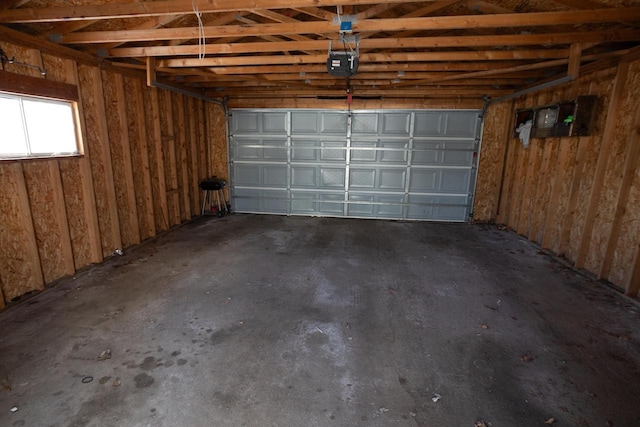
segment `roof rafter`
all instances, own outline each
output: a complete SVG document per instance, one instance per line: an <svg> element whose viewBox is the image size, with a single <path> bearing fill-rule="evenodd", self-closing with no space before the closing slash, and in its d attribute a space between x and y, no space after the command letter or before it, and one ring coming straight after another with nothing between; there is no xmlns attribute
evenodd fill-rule
<svg viewBox="0 0 640 427"><path fill-rule="evenodd" d="M399 19L371 19L359 21L353 25L354 31L373 31L382 32L416 30L445 30L475 28L497 28L562 25L586 23L602 23L616 21L631 21L640 19L640 6L631 8L607 9L592 11L517 13L497 15L471 15L403 18ZM208 26L203 28L205 37L209 38L235 36L295 35L316 33L323 34L336 34L337 26L332 22L324 21L302 22L268 10L252 10L251 12L281 22L270 24ZM75 33L61 37L61 42L70 44L191 39L198 37L198 27L188 28L168 28L89 32Z"/></svg>
<svg viewBox="0 0 640 427"><path fill-rule="evenodd" d="M463 47L496 46L561 45L584 42L615 41L635 41L640 39L640 31L635 31L558 33L548 34L469 36L443 36L439 37L366 39L360 42L360 49L392 48L397 49ZM204 48L206 55L291 51L327 50L327 43L323 40L314 40L310 41L262 42L220 44L207 44ZM195 45L183 46L160 46L121 48L109 50L109 56L114 57L178 56L197 55L199 47Z"/></svg>
<svg viewBox="0 0 640 427"><path fill-rule="evenodd" d="M45 8L32 8L10 9L0 11L0 22L13 23L56 22L73 20L112 19L193 13L193 2L189 0L166 0L164 1L149 1L137 2L119 5L108 4L94 5L68 6ZM314 7L318 5L318 0L200 0L198 4L198 10L203 13L218 12L227 12L251 9L276 9ZM368 5L386 3L407 3L407 0L323 0L322 6L361 5ZM438 0L421 0L421 2L429 2Z"/></svg>

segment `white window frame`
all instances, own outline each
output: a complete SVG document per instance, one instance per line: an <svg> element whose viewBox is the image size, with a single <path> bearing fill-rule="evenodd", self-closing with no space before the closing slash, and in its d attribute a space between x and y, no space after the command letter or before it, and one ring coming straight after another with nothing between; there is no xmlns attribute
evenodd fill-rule
<svg viewBox="0 0 640 427"><path fill-rule="evenodd" d="M82 134L78 108L78 102L66 99L61 99L16 93L12 92L0 91L0 96L4 98L16 99L19 100L23 131L26 139L27 151L22 153L8 154L0 153L0 161L28 159L39 159L69 157L78 157L83 156ZM75 141L75 150L71 151L33 152L30 144L28 127L23 102L24 100L46 103L69 105L71 108ZM2 139L0 136L0 145Z"/></svg>

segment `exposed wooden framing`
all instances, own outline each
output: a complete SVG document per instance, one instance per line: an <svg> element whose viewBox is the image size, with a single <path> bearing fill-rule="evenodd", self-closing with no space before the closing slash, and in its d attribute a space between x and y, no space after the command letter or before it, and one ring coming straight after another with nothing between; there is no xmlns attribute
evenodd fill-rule
<svg viewBox="0 0 640 427"><path fill-rule="evenodd" d="M448 76L440 78L439 81L447 81L456 80L462 78L474 78L511 73L548 68L551 68L564 65L569 63L569 59L556 60L515 66L503 69L494 69L468 73L462 73L455 75ZM602 54L583 56L582 60L587 61L591 61L603 58L615 58L620 57L628 53L628 49L623 51L607 52ZM428 79L427 81L422 81L401 83L401 85L429 83Z"/></svg>
<svg viewBox="0 0 640 427"><path fill-rule="evenodd" d="M469 89L451 89L427 88L422 91L411 88L407 88L403 90L386 89L384 92L385 96L400 96L410 98L444 97L448 94L450 95L482 98L483 95L487 93L485 90ZM234 89L225 90L225 94L238 98L250 98L290 96L306 96L317 97L319 93L315 90L303 89L280 89L276 91L266 90L254 90L249 93L241 89L232 88ZM381 95L380 89L359 88L353 92L355 96L376 96ZM345 89L328 89L322 91L322 95L327 96L345 96ZM495 96L500 96L512 93L512 91L506 89L504 90L494 90L490 93Z"/></svg>
<svg viewBox="0 0 640 427"><path fill-rule="evenodd" d="M351 105L352 109L392 109L396 108L437 109L481 109L483 104L481 99L453 99L449 98L445 99L440 98L428 99L385 98L384 100L378 100L374 99L368 100L354 99ZM263 99L262 98L244 100L240 99L230 99L228 103L229 108L313 108L334 109L343 110L347 108L346 99L338 100L324 100L297 98Z"/></svg>
<svg viewBox="0 0 640 427"><path fill-rule="evenodd" d="M327 11L327 10L316 7L296 7L292 6L291 9L298 12L311 16L321 19L331 20L336 14L332 12Z"/></svg>
<svg viewBox="0 0 640 427"><path fill-rule="evenodd" d="M221 16L217 16L214 18L203 18L203 25L207 27L212 26L222 26L236 21L238 17L242 17L248 14L248 11L237 11L233 12L227 13ZM173 46L183 44L188 40L176 39L169 41L169 45Z"/></svg>
<svg viewBox="0 0 640 427"><path fill-rule="evenodd" d="M471 10L480 12L484 13L497 14L506 14L513 13L513 10L509 9L489 3L484 1L474 0L465 1L467 7Z"/></svg>
<svg viewBox="0 0 640 427"><path fill-rule="evenodd" d="M487 51L467 51L388 53L365 53L360 56L363 65L369 63L414 62L469 61L501 61L516 60L567 58L568 50L564 49L551 49L547 50L526 50L504 51L497 50ZM190 67L201 66L205 67L226 66L256 65L293 64L319 64L326 63L327 57L326 53L321 55L261 56L231 57L209 57L202 60L191 58L169 59L160 60L157 64L161 67ZM566 61L559 65L567 64Z"/></svg>
<svg viewBox="0 0 640 427"><path fill-rule="evenodd" d="M533 217L529 233L530 239L540 243L542 239L541 233L542 225L544 221L543 219L547 212L545 208L545 204L549 197L549 190L550 186L548 182L550 174L553 170L552 165L552 156L558 141L557 137L553 139L545 141L543 148L541 169L538 184L535 191L534 200L535 211L533 213Z"/></svg>
<svg viewBox="0 0 640 427"><path fill-rule="evenodd" d="M163 155L162 136L160 120L158 89L154 88L146 88L143 98L145 103L145 124L147 128L147 147L149 151L149 162L152 187L156 232L168 230L170 226L168 216L168 211L167 196Z"/></svg>
<svg viewBox="0 0 640 427"><path fill-rule="evenodd" d="M45 283L49 283L58 278L75 273L73 254L65 206L64 196L58 161L33 161L23 163L24 176L27 183L30 206L39 254L40 263ZM57 248L56 252L50 249Z"/></svg>
<svg viewBox="0 0 640 427"><path fill-rule="evenodd" d="M636 106L634 115L626 136L627 141L627 148L624 157L624 164L622 168L622 180L618 187L616 198L616 205L610 230L608 235L604 253L598 273L599 278L608 279L612 267L616 245L619 236L622 228L622 220L626 211L632 184L636 176L636 170L640 162L640 107Z"/></svg>
<svg viewBox="0 0 640 427"><path fill-rule="evenodd" d="M560 232L558 246L558 253L567 256L570 246L571 232L573 228L576 212L581 182L584 176L585 158L589 147L588 142L588 138L578 138L577 145L576 154L573 161L573 168L569 193L569 198L567 210L563 223L563 228ZM560 142L568 143L568 141L564 140Z"/></svg>
<svg viewBox="0 0 640 427"><path fill-rule="evenodd" d="M625 293L630 296L635 297L639 297L640 287L640 244L635 249L633 261L628 278L625 284Z"/></svg>
<svg viewBox="0 0 640 427"><path fill-rule="evenodd" d="M199 171L198 156L197 126L196 122L197 112L195 107L196 101L194 98L185 98L186 106L188 113L188 129L186 133L188 140L187 146L190 177L190 187L191 215L192 217L200 214L201 210L201 199L202 193L199 188L200 177L204 178Z"/></svg>
<svg viewBox="0 0 640 427"><path fill-rule="evenodd" d="M352 26L356 32L382 32L415 30L422 31L426 28L444 30L476 28L500 28L538 26L567 25L583 23L596 23L618 21L632 21L640 19L640 7L583 11L559 12L516 13L497 15L474 15L422 17L395 19L374 19L360 20ZM253 36L260 37L270 35L329 34L335 37L337 26L332 22L324 21L302 22L268 10L251 10L252 13L267 17L280 23L241 25L208 26L203 28L205 37L244 37ZM62 37L61 43L69 44L125 42L132 41L148 41L186 39L194 39L198 37L198 27L189 28L168 28L72 33ZM365 42L362 47L368 47Z"/></svg>
<svg viewBox="0 0 640 427"><path fill-rule="evenodd" d="M0 91L59 99L73 101L78 101L78 86L25 75L17 74L13 72L3 71L0 70Z"/></svg>
<svg viewBox="0 0 640 427"><path fill-rule="evenodd" d="M110 154L106 115L100 70L96 67L80 65L78 72L80 79L80 91L83 103L83 111L87 128L88 144L92 146L91 167L97 208L100 212L98 218L103 256L110 256L116 248L122 248L112 166Z"/></svg>
<svg viewBox="0 0 640 427"><path fill-rule="evenodd" d="M180 210L181 220L184 221L191 219L191 213L189 191L188 156L186 144L185 119L185 105L184 96L180 94L171 93L173 112L174 135L176 136L176 163L180 201Z"/></svg>
<svg viewBox="0 0 640 427"><path fill-rule="evenodd" d="M558 152L556 157L557 159L555 163L557 172L550 191L551 197L548 203L548 214L544 222L544 226L542 228L542 238L540 243L543 248L551 248L555 243L552 237L555 237L552 229L557 225L557 219L561 216L557 209L560 202L560 197L562 185L565 178L565 169L562 167L567 164L570 157L570 148L569 144L562 144L558 143L557 148Z"/></svg>
<svg viewBox="0 0 640 427"><path fill-rule="evenodd" d="M43 276L28 195L23 173L22 164L18 162L5 163L0 166L0 185L7 197L3 197L0 201L0 217L2 224L0 235L2 242L0 249L0 272L4 298L9 301L25 293L35 290L43 289L44 285Z"/></svg>
<svg viewBox="0 0 640 427"><path fill-rule="evenodd" d="M123 248L138 244L141 241L135 190L133 168L131 157L131 149L127 125L127 112L123 76L117 73L103 71L103 90L110 117L108 122L109 130L109 140L114 178L114 182Z"/></svg>
<svg viewBox="0 0 640 427"><path fill-rule="evenodd" d="M496 61L490 62L458 62L436 63L406 63L384 64L361 64L359 68L359 75L368 72L396 72L400 71L409 72L450 71L478 71L496 68L505 68L517 65L511 61L500 62ZM326 65L308 65L303 67L295 65L257 65L254 66L212 67L208 69L217 75L229 75L238 74L242 75L251 74L284 73L317 73L326 73ZM162 70L170 70L167 68L162 68Z"/></svg>
<svg viewBox="0 0 640 427"><path fill-rule="evenodd" d="M629 67L629 62L622 62L618 66L613 92L610 100L606 118L606 123L603 132L602 144L600 150L596 167L593 185L591 189L584 227L575 263L577 268L583 268L587 258L593 232L593 226L601 192L604 184L604 177L614 141L614 136L616 129L616 113L620 108L624 95L625 88Z"/></svg>
<svg viewBox="0 0 640 427"><path fill-rule="evenodd" d="M149 87L153 86L153 82L157 80L156 73L156 58L154 57L147 57L146 62L146 78L147 86Z"/></svg>
<svg viewBox="0 0 640 427"><path fill-rule="evenodd" d="M118 5L105 4L99 5L65 6L66 7L9 9L0 11L0 22L13 23L48 22L95 19L116 19L178 14L188 14L193 12L193 3L189 0L167 0L162 2L147 1ZM260 9L277 9L314 7L318 5L318 0L219 0L214 2L202 2L197 6L201 13L228 12L239 10ZM407 0L324 0L321 6L360 5L368 5L386 3L405 3Z"/></svg>
<svg viewBox="0 0 640 427"><path fill-rule="evenodd" d="M567 75L572 77L574 80L579 77L581 60L582 48L581 43L575 43L570 46L568 67L568 71Z"/></svg>
<svg viewBox="0 0 640 427"><path fill-rule="evenodd" d="M634 30L615 32L594 32L533 34L513 36L514 35L464 36L454 37L450 36L411 38L391 38L367 39L360 42L360 49L412 48L476 47L504 45L520 46L533 45L551 45L587 42L616 41L634 41L640 39L640 31ZM326 50L328 45L325 40L266 42L220 44L207 44L204 49L206 55L292 51L299 51ZM186 45L182 46L159 46L118 48L109 50L109 56L117 58L129 57L198 55L199 49L198 45Z"/></svg>
<svg viewBox="0 0 640 427"><path fill-rule="evenodd" d="M554 2L578 9L598 9L605 8L608 6L602 3L591 0L553 0Z"/></svg>
<svg viewBox="0 0 640 427"><path fill-rule="evenodd" d="M161 89L158 94L160 107L161 138L163 147L165 176L165 184L167 195L168 218L171 226L177 225L181 223L180 208L180 203L176 159L176 150L171 93Z"/></svg>
<svg viewBox="0 0 640 427"><path fill-rule="evenodd" d="M145 124L145 109L142 96L143 85L142 81L134 78L125 77L124 81L127 110L127 123L131 148L131 159L135 166L132 184L135 188L141 241L156 235L152 188L149 161L147 137L147 130Z"/></svg>
<svg viewBox="0 0 640 427"><path fill-rule="evenodd" d="M82 158L60 160L60 172L65 194L65 203L74 258L74 263L76 270L92 263L97 263L103 261L100 239L100 233L90 161L91 151L88 145L84 143ZM78 72L76 63L65 59L64 68L64 78L66 83L78 84ZM84 115L79 113L78 117L81 123L80 130L83 142L87 141L86 125ZM78 99L78 110L83 112L83 101Z"/></svg>

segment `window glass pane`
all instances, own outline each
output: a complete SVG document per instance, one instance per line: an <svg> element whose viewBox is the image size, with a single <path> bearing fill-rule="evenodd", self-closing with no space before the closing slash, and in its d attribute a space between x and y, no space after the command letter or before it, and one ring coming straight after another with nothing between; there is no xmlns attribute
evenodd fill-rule
<svg viewBox="0 0 640 427"><path fill-rule="evenodd" d="M25 99L23 102L31 151L33 154L56 153L74 153L77 151L73 112L71 104L67 103L51 101L37 101Z"/></svg>
<svg viewBox="0 0 640 427"><path fill-rule="evenodd" d="M9 98L0 96L0 155L24 155L27 151L27 147L20 107L20 100L16 98Z"/></svg>

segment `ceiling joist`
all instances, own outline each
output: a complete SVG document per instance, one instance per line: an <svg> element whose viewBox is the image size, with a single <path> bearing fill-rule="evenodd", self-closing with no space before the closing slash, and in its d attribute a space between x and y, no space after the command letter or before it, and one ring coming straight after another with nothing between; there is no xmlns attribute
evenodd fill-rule
<svg viewBox="0 0 640 427"><path fill-rule="evenodd" d="M530 13L526 14L516 13L497 15L471 15L390 19L374 19L360 20L352 26L355 32L369 32L374 31L383 32L417 30L446 30L470 28L499 28L564 25L587 23L597 23L640 20L640 7L616 9L603 9L595 11L552 12ZM273 19L280 19L284 23L268 24L226 25L204 27L203 31L206 38L237 36L247 37L252 36L259 37L267 35L295 35L319 33L337 35L337 24L327 21L301 22L270 11L263 11L251 11ZM73 33L60 37L60 42L67 44L100 43L188 39L196 39L200 30L196 27L191 28L167 28Z"/></svg>

